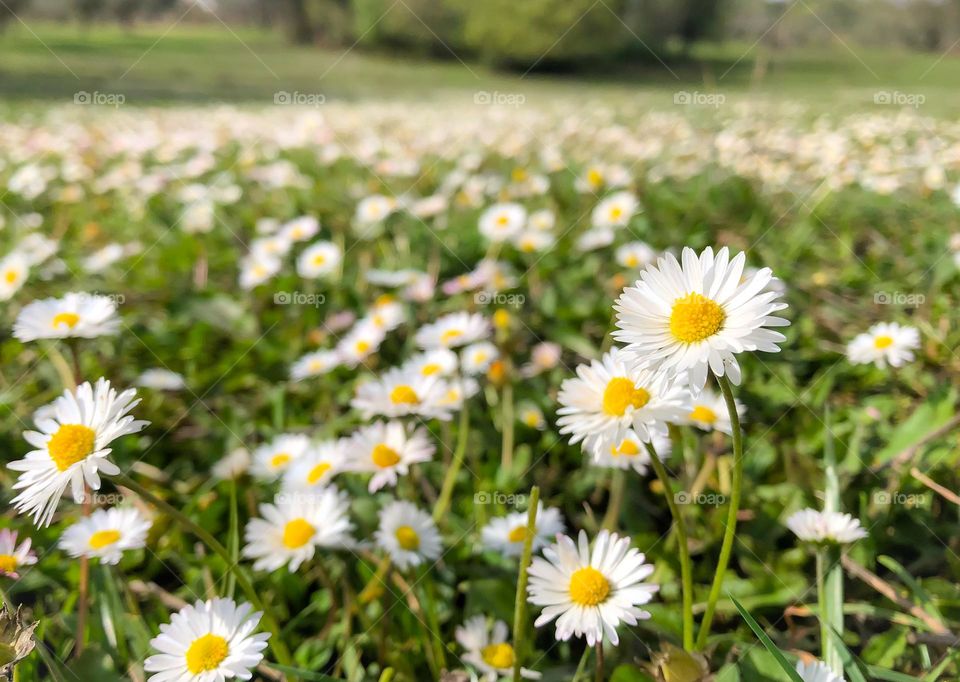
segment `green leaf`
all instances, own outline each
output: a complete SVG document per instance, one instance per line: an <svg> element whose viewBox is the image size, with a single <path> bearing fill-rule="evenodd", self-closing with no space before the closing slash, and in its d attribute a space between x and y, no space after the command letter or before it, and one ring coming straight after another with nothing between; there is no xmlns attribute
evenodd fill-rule
<svg viewBox="0 0 960 682"><path fill-rule="evenodd" d="M793 666L791 666L784 655L752 616L734 597L730 596L731 600L743 618L764 646L775 659L785 673L792 682L804 682Z"/></svg>
<svg viewBox="0 0 960 682"><path fill-rule="evenodd" d="M891 435L886 446L875 455L873 462L874 467L887 463L904 450L921 442L952 419L956 413L957 393L954 389L946 393L933 396L925 403L919 406L910 417L896 428Z"/></svg>
<svg viewBox="0 0 960 682"><path fill-rule="evenodd" d="M269 668L290 676L294 679L305 680L309 682L326 682L337 681L338 679L322 673L312 672L291 666L287 666L271 662L264 664Z"/></svg>
<svg viewBox="0 0 960 682"><path fill-rule="evenodd" d="M850 682L867 682L861 671L855 658L843 642L842 637L836 630L831 629L830 634L832 637L832 642L839 654L846 673L849 678Z"/></svg>
<svg viewBox="0 0 960 682"><path fill-rule="evenodd" d="M655 682L647 673L637 666L630 664L624 664L615 668L608 682Z"/></svg>

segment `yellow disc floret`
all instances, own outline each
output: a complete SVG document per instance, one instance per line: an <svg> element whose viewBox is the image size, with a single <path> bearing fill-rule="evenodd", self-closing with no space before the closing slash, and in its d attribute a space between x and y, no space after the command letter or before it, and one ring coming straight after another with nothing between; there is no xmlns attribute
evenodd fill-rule
<svg viewBox="0 0 960 682"><path fill-rule="evenodd" d="M93 430L86 426L78 424L63 424L51 437L48 443L48 453L56 465L59 471L66 471L74 464L81 461L93 452L96 434Z"/></svg>
<svg viewBox="0 0 960 682"><path fill-rule="evenodd" d="M389 397L392 403L397 404L416 404L420 402L419 397L414 389L408 385L397 385L391 392Z"/></svg>
<svg viewBox="0 0 960 682"><path fill-rule="evenodd" d="M399 453L394 449L383 443L375 445L371 456L374 463L381 468L387 468L398 464L401 460Z"/></svg>
<svg viewBox="0 0 960 682"><path fill-rule="evenodd" d="M408 551L416 551L420 545L420 538L416 531L411 526L399 526L395 532L395 536L401 548Z"/></svg>
<svg viewBox="0 0 960 682"><path fill-rule="evenodd" d="M700 342L717 333L722 327L726 319L726 313L720 305L698 293L692 293L674 301L670 317L670 332L676 340L687 344Z"/></svg>
<svg viewBox="0 0 960 682"><path fill-rule="evenodd" d="M596 569L588 566L575 571L570 578L569 591L571 600L580 606L595 606L604 602L610 593L610 583L602 573Z"/></svg>
<svg viewBox="0 0 960 682"><path fill-rule="evenodd" d="M229 648L227 640L220 636L210 633L198 638L191 644L185 655L187 668L190 673L195 675L212 670L216 670L229 653Z"/></svg>
<svg viewBox="0 0 960 682"><path fill-rule="evenodd" d="M304 546L312 538L316 531L313 525L301 518L297 518L287 522L284 528L282 541L285 547L289 549L297 549Z"/></svg>
<svg viewBox="0 0 960 682"><path fill-rule="evenodd" d="M638 409L646 405L650 398L649 392L642 388L636 387L633 381L625 377L617 377L610 380L605 388L602 401L603 411L610 416L623 416L629 406Z"/></svg>
<svg viewBox="0 0 960 682"><path fill-rule="evenodd" d="M485 663L494 668L499 670L512 668L515 661L515 656L513 648L509 643L498 643L486 646L482 649L481 654Z"/></svg>

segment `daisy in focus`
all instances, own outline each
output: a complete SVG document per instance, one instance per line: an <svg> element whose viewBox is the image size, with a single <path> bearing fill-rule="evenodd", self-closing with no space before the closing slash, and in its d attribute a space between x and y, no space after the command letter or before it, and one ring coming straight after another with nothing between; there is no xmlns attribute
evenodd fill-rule
<svg viewBox="0 0 960 682"><path fill-rule="evenodd" d="M455 637L466 653L462 656L463 661L473 666L480 675L479 680L483 682L497 682L503 679L512 679L513 669L516 659L515 651L509 641L509 631L505 622L499 620L492 622L485 616L479 615L466 620L463 625L456 628ZM521 677L528 679L540 679L540 673L521 667Z"/></svg>
<svg viewBox="0 0 960 682"><path fill-rule="evenodd" d="M847 544L866 538L868 534L866 530L862 528L860 522L849 514L830 511L822 511L808 508L796 512L789 517L786 522L787 527L802 541L820 544L826 543Z"/></svg>
<svg viewBox="0 0 960 682"><path fill-rule="evenodd" d="M377 545L388 554L395 565L402 570L412 566L417 566L426 561L437 559L442 551L442 544L439 532L431 516L411 503L404 501L393 501L382 509L379 516L379 527L375 534Z"/></svg>
<svg viewBox="0 0 960 682"><path fill-rule="evenodd" d="M27 538L17 547L18 532L5 528L0 530L0 575L15 579L20 577L18 571L20 567L36 564L37 556L31 549L31 539Z"/></svg>
<svg viewBox="0 0 960 682"><path fill-rule="evenodd" d="M604 530L599 532L591 549L586 532L581 530L576 544L566 535L558 536L557 543L544 549L543 556L534 557L529 569L528 603L544 607L534 625L539 627L556 619L556 637L558 641L567 641L573 636L586 638L588 645L592 646L606 638L615 646L620 642L616 629L621 622L636 626L638 619L648 619L651 615L637 606L650 602L660 586L642 582L654 572L654 566L644 563L646 556L630 546L630 539Z"/></svg>
<svg viewBox="0 0 960 682"><path fill-rule="evenodd" d="M914 359L914 352L920 345L919 331L915 327L902 326L897 323L877 323L866 332L858 335L847 345L847 355L852 364L872 364L883 370L887 365L897 368Z"/></svg>
<svg viewBox="0 0 960 682"><path fill-rule="evenodd" d="M270 635L266 633L254 634L262 614L258 612L251 613L252 607L246 603L238 605L230 599L220 598L186 606L171 617L171 623L160 625L160 634L149 642L158 653L147 658L144 663L144 671L152 674L147 682L217 682L230 678L245 680L252 679L252 671L261 661Z"/></svg>
<svg viewBox="0 0 960 682"><path fill-rule="evenodd" d="M146 545L146 535L153 524L134 508L112 508L107 510L97 509L88 517L82 518L65 531L60 540L60 547L72 557L97 558L103 564L118 564L124 551L139 549Z"/></svg>
<svg viewBox="0 0 960 682"><path fill-rule="evenodd" d="M112 297L82 293L68 293L62 298L49 298L33 302L23 307L14 324L14 336L22 342L40 339L77 337L82 338L92 338L116 333L120 326L116 302Z"/></svg>
<svg viewBox="0 0 960 682"><path fill-rule="evenodd" d="M378 422L360 429L352 438L346 448L351 454L352 460L350 464L351 470L363 472L374 472L367 489L372 493L386 486L395 486L399 476L407 475L412 464L430 461L434 456L435 448L428 438L425 430L421 428L416 429L409 433L403 423L396 421Z"/></svg>
<svg viewBox="0 0 960 682"><path fill-rule="evenodd" d="M75 502L82 502L85 482L93 491L100 488L100 471L109 476L119 474L121 470L107 458L112 450L107 446L116 438L141 431L150 422L136 419L128 413L139 403L134 388L118 393L106 379L100 378L93 387L88 381L74 391L66 390L52 405L52 415L36 422L37 431L25 431L24 438L35 448L22 459L9 463L8 468L22 472L12 487L20 492L11 502L19 513L30 514L37 525L48 526L61 497L69 484Z"/></svg>
<svg viewBox="0 0 960 682"><path fill-rule="evenodd" d="M275 480L297 459L306 453L312 445L308 436L301 434L284 434L276 437L270 442L260 446L253 452L253 464L250 473L259 478L265 480Z"/></svg>
<svg viewBox="0 0 960 682"><path fill-rule="evenodd" d="M460 347L487 338L490 333L490 325L487 319L482 315L475 313L458 312L445 315L434 322L423 326L416 332L415 339L417 345L424 349Z"/></svg>
<svg viewBox="0 0 960 682"><path fill-rule="evenodd" d="M505 556L517 557L521 555L527 534L528 511L510 513L506 516L492 519L481 531L481 537L484 548L501 553ZM557 534L564 532L565 526L559 509L550 507L544 508L541 502L538 507L532 545L534 553L554 540Z"/></svg>
<svg viewBox="0 0 960 682"><path fill-rule="evenodd" d="M741 252L731 260L726 246L715 253L709 246L699 256L689 247L683 249L680 263L671 253L659 258L656 266L647 266L634 286L625 289L615 304L617 330L612 333L615 339L627 344L626 350L648 365L675 374L688 371L691 385L697 389L704 387L708 369L719 377L727 375L733 384L740 384L741 372L735 354L747 351L779 352L778 343L785 341L784 335L767 327L789 326L789 321L773 314L786 308L786 304L778 301L780 293L768 289L773 277L769 268L761 269L752 277L741 282L746 256Z"/></svg>

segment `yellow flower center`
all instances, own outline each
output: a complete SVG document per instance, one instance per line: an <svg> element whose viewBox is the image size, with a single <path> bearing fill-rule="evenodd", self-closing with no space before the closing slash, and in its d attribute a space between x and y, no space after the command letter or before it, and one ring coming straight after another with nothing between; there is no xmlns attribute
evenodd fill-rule
<svg viewBox="0 0 960 682"><path fill-rule="evenodd" d="M890 347L894 342L893 338L887 335L883 335L875 338L874 343L875 348L881 350Z"/></svg>
<svg viewBox="0 0 960 682"><path fill-rule="evenodd" d="M519 525L511 530L508 536L508 540L512 543L517 543L522 542L526 539L527 533L527 527L524 525Z"/></svg>
<svg viewBox="0 0 960 682"><path fill-rule="evenodd" d="M270 463L271 468L279 468L284 466L289 463L292 458L290 454L286 453L278 453L271 458Z"/></svg>
<svg viewBox="0 0 960 682"><path fill-rule="evenodd" d="M54 316L52 322L52 326L55 328L64 325L72 330L79 321L80 317L78 314L70 312L61 312Z"/></svg>
<svg viewBox="0 0 960 682"><path fill-rule="evenodd" d="M499 643L497 644L491 644L483 648L481 652L482 657L485 663L490 666L497 669L508 669L514 667L515 657L513 647L507 643Z"/></svg>
<svg viewBox="0 0 960 682"><path fill-rule="evenodd" d="M612 448L611 454L614 456L625 456L632 457L637 455L640 453L640 449L637 443L629 439L625 439L620 443L619 448Z"/></svg>
<svg viewBox="0 0 960 682"><path fill-rule="evenodd" d="M392 303L395 299L394 295L388 294L382 294L375 299L374 306L379 307Z"/></svg>
<svg viewBox="0 0 960 682"><path fill-rule="evenodd" d="M634 268L639 264L639 260L637 256L630 254L625 259L625 264L629 267Z"/></svg>
<svg viewBox="0 0 960 682"><path fill-rule="evenodd" d="M610 593L610 583L602 573L596 569L588 566L575 571L570 578L569 591L572 601L582 606L595 606L605 601Z"/></svg>
<svg viewBox="0 0 960 682"><path fill-rule="evenodd" d="M3 554L5 555L0 555L0 572L5 573L11 573L15 571L17 567L17 560L15 556Z"/></svg>
<svg viewBox="0 0 960 682"><path fill-rule="evenodd" d="M310 470L307 476L307 480L309 484L314 485L333 467L329 462L320 462Z"/></svg>
<svg viewBox="0 0 960 682"><path fill-rule="evenodd" d="M650 395L645 389L636 387L633 381L624 377L617 377L610 380L604 391L602 402L604 412L611 416L623 416L628 407L641 408L649 402Z"/></svg>
<svg viewBox="0 0 960 682"><path fill-rule="evenodd" d="M495 326L500 329L503 329L509 326L511 318L509 312L503 309L498 309L493 316L493 321Z"/></svg>
<svg viewBox="0 0 960 682"><path fill-rule="evenodd" d="M217 669L220 664L229 655L229 648L227 640L217 635L210 633L195 639L185 654L188 671L194 675Z"/></svg>
<svg viewBox="0 0 960 682"><path fill-rule="evenodd" d="M7 284L13 284L17 281L18 277L17 271L10 269L5 272L4 277Z"/></svg>
<svg viewBox="0 0 960 682"><path fill-rule="evenodd" d="M393 404L418 404L420 400L415 390L408 385L398 385L390 392L390 399Z"/></svg>
<svg viewBox="0 0 960 682"><path fill-rule="evenodd" d="M98 531L92 534L89 539L89 546L95 550L103 548L116 543L122 537L119 531L110 529Z"/></svg>
<svg viewBox="0 0 960 682"><path fill-rule="evenodd" d="M507 225L509 222L509 218L506 214L501 214L497 219L497 224L502 227Z"/></svg>
<svg viewBox="0 0 960 682"><path fill-rule="evenodd" d="M313 257L313 264L317 266L321 266L325 264L327 259L323 254L318 254Z"/></svg>
<svg viewBox="0 0 960 682"><path fill-rule="evenodd" d="M441 366L437 363L431 363L424 366L421 370L421 374L424 376L430 376L437 373L441 371Z"/></svg>
<svg viewBox="0 0 960 682"><path fill-rule="evenodd" d="M370 348L370 343L364 340L356 341L355 348L358 353L363 353L367 352Z"/></svg>
<svg viewBox="0 0 960 682"><path fill-rule="evenodd" d="M396 529L395 534L397 540L401 548L408 551L416 551L420 545L420 538L416 531L411 526L401 526Z"/></svg>
<svg viewBox="0 0 960 682"><path fill-rule="evenodd" d="M302 518L297 518L286 523L284 529L282 541L285 547L289 549L297 549L305 545L312 538L316 531L312 525Z"/></svg>
<svg viewBox="0 0 960 682"><path fill-rule="evenodd" d="M610 218L614 220L619 219L623 214L623 209L618 206L613 206L610 211Z"/></svg>
<svg viewBox="0 0 960 682"><path fill-rule="evenodd" d="M512 179L516 182L522 182L526 180L528 176L528 174L526 170L522 168L515 168L512 172Z"/></svg>
<svg viewBox="0 0 960 682"><path fill-rule="evenodd" d="M599 170L595 169L589 169L587 176L588 182L595 187L601 185L603 182L603 175Z"/></svg>
<svg viewBox="0 0 960 682"><path fill-rule="evenodd" d="M712 424L717 420L718 416L715 411L703 405L696 405L689 415L689 419L693 421Z"/></svg>
<svg viewBox="0 0 960 682"><path fill-rule="evenodd" d="M398 452L384 443L380 443L375 446L372 452L372 460L379 468L387 468L395 465L400 462L401 458Z"/></svg>
<svg viewBox="0 0 960 682"><path fill-rule="evenodd" d="M443 333L441 337L441 342L445 344L449 344L450 343L459 337L463 335L462 331L458 329L450 329Z"/></svg>
<svg viewBox="0 0 960 682"><path fill-rule="evenodd" d="M670 331L674 338L683 343L689 344L699 342L717 333L721 328L726 318L726 313L720 305L698 293L691 293L685 297L676 299L673 304L670 319Z"/></svg>
<svg viewBox="0 0 960 682"><path fill-rule="evenodd" d="M94 448L96 434L93 430L86 426L78 424L62 424L57 432L52 435L48 443L48 452L60 472L68 470L73 464L81 461L91 454Z"/></svg>
<svg viewBox="0 0 960 682"><path fill-rule="evenodd" d="M524 414L523 420L526 425L530 427L537 427L540 423L540 415L536 412L531 411Z"/></svg>

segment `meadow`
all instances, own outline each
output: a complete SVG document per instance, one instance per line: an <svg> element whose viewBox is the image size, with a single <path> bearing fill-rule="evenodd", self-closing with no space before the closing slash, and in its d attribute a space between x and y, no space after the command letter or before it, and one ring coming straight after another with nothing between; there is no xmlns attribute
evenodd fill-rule
<svg viewBox="0 0 960 682"><path fill-rule="evenodd" d="M657 64L607 77L497 74L470 63L401 63L386 56L295 49L264 33L209 28L115 30L14 26L0 40L0 190L0 398L6 501L0 540L0 588L7 607L23 606L22 623L0 627L0 663L22 680L345 680L509 679L715 682L960 680L957 434L960 254L960 129L955 122L953 57L836 53L783 55L757 82L750 46L704 46L672 76Z"/></svg>

